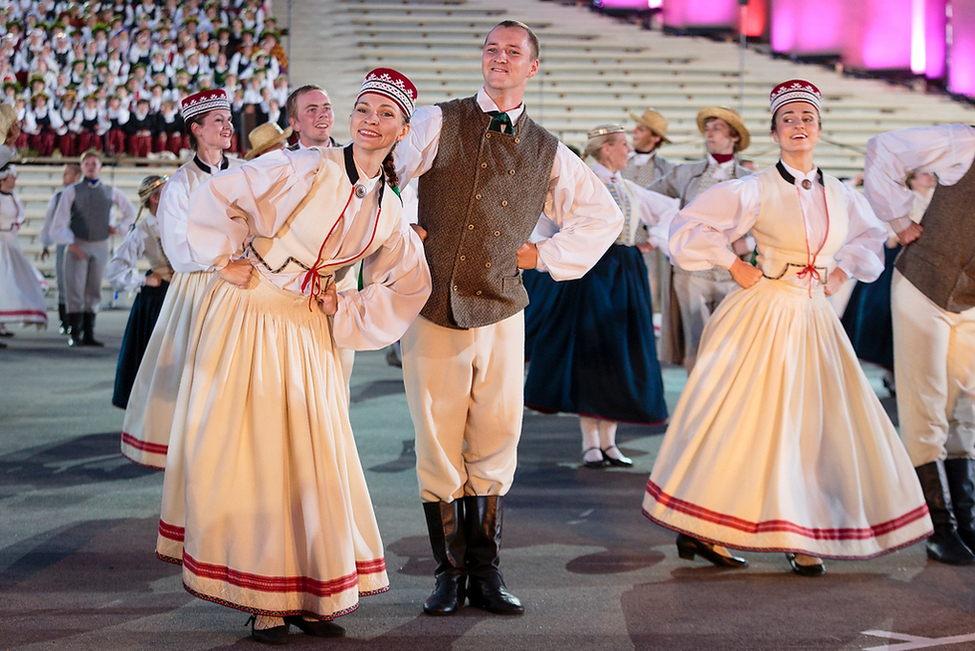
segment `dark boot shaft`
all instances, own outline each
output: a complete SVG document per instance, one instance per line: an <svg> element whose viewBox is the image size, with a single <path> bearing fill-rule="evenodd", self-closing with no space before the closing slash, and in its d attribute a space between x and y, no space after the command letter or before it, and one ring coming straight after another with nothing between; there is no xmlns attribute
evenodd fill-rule
<svg viewBox="0 0 975 651"><path fill-rule="evenodd" d="M465 506L465 524L468 546L466 561L469 573L485 576L499 569L499 555L502 537L503 505L502 497L497 496L465 496L464 500Z"/></svg>
<svg viewBox="0 0 975 651"><path fill-rule="evenodd" d="M456 613L464 604L466 598L467 574L464 561L466 550L464 519L464 504L460 499L450 503L434 502L423 504L433 555L438 564L435 574L436 580L434 591L425 602L423 609L426 614L440 616Z"/></svg>
<svg viewBox="0 0 975 651"><path fill-rule="evenodd" d="M952 511L955 517L959 534L970 550L975 544L975 460L966 458L959 459L949 459L944 462L945 472L952 503Z"/></svg>
<svg viewBox="0 0 975 651"><path fill-rule="evenodd" d="M82 325L83 335L82 340L84 344L83 345L101 347L105 345L94 338L95 313L89 312L83 313Z"/></svg>
<svg viewBox="0 0 975 651"><path fill-rule="evenodd" d="M935 533L926 540L926 552L929 558L938 562L953 565L975 565L975 556L959 536L953 511L949 486L943 462L935 461L915 468L931 517Z"/></svg>

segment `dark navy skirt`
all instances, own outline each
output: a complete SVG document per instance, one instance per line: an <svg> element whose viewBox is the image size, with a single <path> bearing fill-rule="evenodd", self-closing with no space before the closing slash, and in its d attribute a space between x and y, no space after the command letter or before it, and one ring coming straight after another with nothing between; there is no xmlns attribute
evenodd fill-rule
<svg viewBox="0 0 975 651"><path fill-rule="evenodd" d="M614 244L593 268L580 280L552 283L542 300L548 306L540 317L531 352L531 360L525 390L525 404L531 408L547 413L566 412L623 422L653 424L666 421L667 413L653 327L651 297L646 267L639 249Z"/></svg>
<svg viewBox="0 0 975 651"><path fill-rule="evenodd" d="M893 342L891 300L891 286L895 260L902 247L898 246L893 249L885 248L885 269L879 278L871 283L858 282L854 288L842 318L842 323L859 358L892 370L893 366Z"/></svg>
<svg viewBox="0 0 975 651"><path fill-rule="evenodd" d="M522 280L529 297L529 303L525 310L525 361L531 360L532 349L538 332L557 297L557 282L553 280L549 274L532 269L522 271Z"/></svg>
<svg viewBox="0 0 975 651"><path fill-rule="evenodd" d="M112 404L122 409L126 408L132 387L146 348L162 307L169 283L164 280L159 287L142 286L133 302L128 322L124 334L118 360Z"/></svg>

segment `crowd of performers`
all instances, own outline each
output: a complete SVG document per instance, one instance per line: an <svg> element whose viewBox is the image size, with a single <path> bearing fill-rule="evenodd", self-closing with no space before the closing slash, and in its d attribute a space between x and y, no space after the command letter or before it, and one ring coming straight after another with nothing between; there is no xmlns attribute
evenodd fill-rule
<svg viewBox="0 0 975 651"><path fill-rule="evenodd" d="M737 114L727 109L704 108L697 122L707 144L706 160L672 166L657 151L666 140L666 120L652 109L636 117L633 152L621 125L603 125L590 132L583 159L532 120L523 101L528 80L538 72L538 40L525 24L505 20L487 35L482 52L483 85L473 96L417 108L416 87L399 71L381 68L367 74L350 115L351 144L336 147L324 120L328 95L313 85L294 91L309 119L293 123L299 142L282 150L289 132L267 128L249 161L228 157L233 131L230 99L222 89L184 97L180 109L195 156L170 178L148 176L139 191L145 216L130 233L108 273L118 287L142 286L120 354L115 404L126 407L121 451L136 463L165 471L156 553L181 567L184 586L192 595L250 613L251 636L262 643L285 643L291 626L312 637L343 636L335 618L356 609L360 597L389 589L382 543L349 423L349 382L354 350L378 349L400 340L407 401L415 430L419 495L437 569L424 613L451 616L466 604L498 615L519 615L526 607L506 586L500 570L504 498L512 486L524 407L579 414L585 467L631 466L615 441L617 422L660 423L668 418L651 320L653 295L670 304L668 361L683 362L689 372L642 499L647 518L677 533L677 554L730 568L748 566L733 550L784 553L798 576L823 576L826 559L869 559L924 540L929 559L952 565L975 565L975 285L970 264L975 246L975 127L955 125L890 132L870 140L863 195L815 166L824 98L815 84L795 78L770 90L770 135L781 151L777 165L752 174L737 158L752 138ZM891 264L884 245L895 237L904 247L888 273L900 438L869 383L829 298L850 278L870 284ZM919 221L909 180L921 178L931 199ZM409 224L401 197L415 180L417 223ZM0 225L18 209L0 195ZM149 274L132 272L141 255L149 260ZM673 273L659 266L661 250L676 264Z"/></svg>
<svg viewBox="0 0 975 651"><path fill-rule="evenodd" d="M23 130L15 145L44 157L56 152L71 158L89 149L139 157L167 152L178 157L188 148L179 109L181 99L200 90L223 88L231 99L233 116L240 132L269 121L286 127L287 61L274 18L264 0L171 0L160 4L153 0L77 3L58 0L19 0L0 7L0 81L4 85L1 101L14 107ZM233 140L232 150L242 152L246 143Z"/></svg>

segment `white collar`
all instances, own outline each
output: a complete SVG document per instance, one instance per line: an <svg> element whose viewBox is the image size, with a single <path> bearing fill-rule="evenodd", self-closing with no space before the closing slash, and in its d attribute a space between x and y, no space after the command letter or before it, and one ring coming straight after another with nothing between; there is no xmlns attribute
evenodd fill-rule
<svg viewBox="0 0 975 651"><path fill-rule="evenodd" d="M490 111L501 111L495 103L490 97L483 86L478 90L477 98L477 102L480 108L486 113ZM516 122L525 109L524 102L519 107L506 111L513 126Z"/></svg>
<svg viewBox="0 0 975 651"><path fill-rule="evenodd" d="M592 170L601 181L606 182L611 182L615 184L620 184L623 182L619 172L612 172L602 164L596 161L592 166Z"/></svg>
<svg viewBox="0 0 975 651"><path fill-rule="evenodd" d="M801 172L790 166L779 159L785 169L795 178L795 185L800 185L805 180L809 180L812 184L817 185L819 184L818 173L818 169L815 165L808 173Z"/></svg>

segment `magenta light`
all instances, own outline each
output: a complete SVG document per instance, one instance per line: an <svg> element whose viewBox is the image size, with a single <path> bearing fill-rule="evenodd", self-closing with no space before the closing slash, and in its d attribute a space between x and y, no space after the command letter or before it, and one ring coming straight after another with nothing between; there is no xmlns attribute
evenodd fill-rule
<svg viewBox="0 0 975 651"><path fill-rule="evenodd" d="M948 88L952 92L975 98L975 0L952 0L952 10L951 25L953 42L948 53L949 64L948 75Z"/></svg>
<svg viewBox="0 0 975 651"><path fill-rule="evenodd" d="M945 77L946 69L946 29L947 25L946 10L946 0L924 0L924 28L925 66L922 72L930 79L940 79Z"/></svg>
<svg viewBox="0 0 975 651"><path fill-rule="evenodd" d="M852 68L873 70L894 69L910 69L912 50L912 21L914 0L861 0L855 3L848 3L845 24L846 28L843 41L842 57L843 63Z"/></svg>
<svg viewBox="0 0 975 651"><path fill-rule="evenodd" d="M845 8L850 4L847 0L820 0L813 2L806 0L775 0L772 11L771 24L771 43L773 51L801 55L839 55L843 48L843 28L846 18Z"/></svg>
<svg viewBox="0 0 975 651"><path fill-rule="evenodd" d="M708 27L706 28L727 28L738 29L739 6L737 0L665 0L662 11L663 23L666 27L681 28Z"/></svg>
<svg viewBox="0 0 975 651"><path fill-rule="evenodd" d="M615 9L644 10L650 8L648 5L648 0L599 0L598 5L600 8Z"/></svg>

